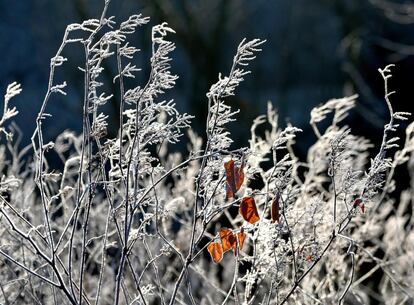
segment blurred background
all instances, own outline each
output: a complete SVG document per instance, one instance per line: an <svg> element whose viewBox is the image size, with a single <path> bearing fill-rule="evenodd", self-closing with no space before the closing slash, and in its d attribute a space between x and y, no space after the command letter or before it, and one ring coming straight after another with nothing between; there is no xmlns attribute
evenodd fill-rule
<svg viewBox="0 0 414 305"><path fill-rule="evenodd" d="M358 93L358 103L347 122L355 133L367 136L376 144L381 140L383 124L389 120L383 97L383 81L377 70L390 63L396 63L389 89L398 91L391 99L397 111L414 111L413 95L414 65L414 1L379 0L182 0L113 0L108 15L114 15L119 23L135 12L151 17L151 25L166 21L178 33L170 38L178 45L174 54L173 71L180 76L175 89L166 96L175 99L179 110L195 115L194 129L204 136L207 101L205 94L218 77L218 73L228 74L238 44L244 37L268 39L262 52L251 66L252 73L241 86L236 97L228 101L231 105L241 109L238 119L231 128L237 146L246 145L250 134L249 129L254 118L265 113L267 101L271 101L278 110L282 126L289 122L305 131L298 137L298 155L303 158L308 147L315 139L309 124L310 111L313 107L330 99ZM24 135L23 142L28 143L34 128L36 115L40 108L47 85L50 59L56 52L67 24L91 18L99 18L104 0L74 0L68 1L46 0L0 0L0 89L4 92L7 84L16 81L22 84L23 93L13 101L20 113L16 120ZM65 129L81 131L83 87L83 74L75 67L84 65L82 47L71 45L64 54L70 60L58 71L57 80L68 82L68 97L54 96L46 110L56 118L46 126L47 138L52 139ZM150 25L146 26L130 39L131 43L142 50L135 62L142 70L135 81L142 83L148 74L150 52ZM116 133L119 98L116 94L105 110L113 119L110 133ZM116 68L110 61L106 67L105 82L110 87Z"/></svg>

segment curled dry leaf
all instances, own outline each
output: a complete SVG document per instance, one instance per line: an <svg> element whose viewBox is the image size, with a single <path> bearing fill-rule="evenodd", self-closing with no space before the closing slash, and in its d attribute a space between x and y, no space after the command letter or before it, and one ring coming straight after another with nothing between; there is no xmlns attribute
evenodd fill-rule
<svg viewBox="0 0 414 305"><path fill-rule="evenodd" d="M253 197L244 197L240 205L239 211L243 218L250 223L253 224L260 220L260 219L256 205Z"/></svg>
<svg viewBox="0 0 414 305"><path fill-rule="evenodd" d="M237 256L240 250L242 250L245 239L247 235L243 232L243 228L241 228L240 232L235 234L234 235L236 240L233 246L234 256Z"/></svg>
<svg viewBox="0 0 414 305"><path fill-rule="evenodd" d="M278 193L277 195L273 201L271 207L271 215L272 223L278 222L279 224L279 216L280 218L279 211L279 200L280 196Z"/></svg>
<svg viewBox="0 0 414 305"><path fill-rule="evenodd" d="M362 200L363 199L358 198L354 201L353 205L354 207L358 207L356 206L360 207L362 213L365 213L365 206Z"/></svg>
<svg viewBox="0 0 414 305"><path fill-rule="evenodd" d="M214 263L218 263L222 260L223 256L223 250L222 246L220 242L211 242L207 247L208 252L209 252L212 259Z"/></svg>
<svg viewBox="0 0 414 305"><path fill-rule="evenodd" d="M243 164L243 162L240 167L235 166L234 164L234 160L228 160L230 161L224 163L225 170L226 176L226 199L233 198L234 198L236 193L240 188L243 183L244 179Z"/></svg>
<svg viewBox="0 0 414 305"><path fill-rule="evenodd" d="M241 250L243 248L244 242L247 236L247 235L243 230L243 228L242 228L239 233L236 234L237 239L238 241L239 249Z"/></svg>

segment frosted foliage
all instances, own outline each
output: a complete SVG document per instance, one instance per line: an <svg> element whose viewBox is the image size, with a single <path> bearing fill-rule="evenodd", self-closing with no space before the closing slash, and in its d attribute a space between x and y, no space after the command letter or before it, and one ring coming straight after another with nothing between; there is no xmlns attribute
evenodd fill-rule
<svg viewBox="0 0 414 305"><path fill-rule="evenodd" d="M384 127L382 144L377 148L343 123L357 102L358 95L328 101L310 112L310 124L315 134L315 140L304 161L295 156L295 140L301 129L290 125L280 126L277 110L269 102L266 113L253 120L248 147L235 147L228 123L237 120L238 112L228 100L250 73L249 67L265 45L264 39L243 40L236 49L229 72L219 75L200 107L208 107L205 129L205 140L192 129L192 115L178 112L174 100L164 100L165 92L174 88L178 76L173 73L174 30L165 23L153 26L151 31L152 53L148 59L149 73L144 84L134 78L142 72L135 60L140 51L133 43L130 34L143 33L142 27L148 27L149 18L137 14L120 23L107 16L109 1L107 0L101 18L67 26L62 42L50 64L50 79L29 146L20 145L21 130L10 120L19 113L12 99L22 91L20 84L12 83L6 89L3 114L0 121L0 267L0 304L278 304L375 304L413 304L414 219L412 215L414 199L414 123L407 122L409 113L394 112L388 83L393 67L389 66L379 70L385 89L384 97L391 119ZM69 84L55 82L60 66L71 66L64 53L70 43L84 50L86 62L80 69L84 76L84 97L82 103L82 133L65 130L51 142L44 142L43 129L57 119L47 112L55 94L65 94ZM410 188L402 191L399 199L391 195L396 189L395 170L407 167L411 176ZM102 77L107 61L116 62L117 72L110 78L118 88L113 92L104 92L106 77ZM119 100L118 119L106 114L104 105ZM120 122L115 137L109 136L108 129L112 121ZM401 140L394 135L397 128L406 128L406 138ZM183 140L188 152L177 152L176 145Z"/></svg>

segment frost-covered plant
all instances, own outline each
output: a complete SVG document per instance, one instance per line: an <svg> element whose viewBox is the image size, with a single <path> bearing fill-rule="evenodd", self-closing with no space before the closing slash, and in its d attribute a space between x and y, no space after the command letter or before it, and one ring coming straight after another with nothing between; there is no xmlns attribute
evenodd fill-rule
<svg viewBox="0 0 414 305"><path fill-rule="evenodd" d="M382 143L373 159L369 159L372 146L368 140L352 133L343 121L355 105L357 95L332 100L312 110L310 122L317 139L308 152L306 161L299 160L294 153L296 134L302 131L294 126L279 127L277 111L269 103L266 115L258 117L252 124L249 147L234 148L227 124L237 119L237 111L226 101L249 73L248 66L260 50L263 40L243 40L238 47L229 73L225 76L220 75L207 94L206 142L191 129L192 116L177 112L174 101L163 100L163 94L174 87L177 76L172 73L170 56L176 45L169 40L174 31L165 23L153 27L150 72L144 84L137 84L134 79L141 70L134 63L134 56L140 51L128 42L128 36L149 22L149 18L136 14L117 26L113 17L106 17L109 4L106 0L101 18L69 25L56 55L52 58L49 82L43 103L38 115L31 145L19 150L19 128L5 122L17 114L16 107L9 108L10 99L21 91L20 85L13 83L7 88L0 128L0 168L2 172L0 183L0 304L334 304L369 304L375 299L382 304L413 304L414 219L412 213L414 198L414 178L398 202L390 195L395 189L394 173L397 167L407 163L411 174L414 166L414 124L407 126L404 147L396 150L398 139L392 135L409 113L393 111L388 84L392 66L379 70L384 80L385 98L390 114L390 122L385 125ZM55 119L46 112L54 94L66 94L67 83L56 84L55 76L59 67L67 63L64 53L67 44L77 44L83 48L85 56L83 110L81 135L66 130L52 142L44 143L43 127ZM103 105L113 102L114 96L104 92L103 73L106 60L114 59L118 69L112 80L119 88L119 129L114 139L107 134L109 116L103 112ZM189 141L187 154L170 152L170 146L177 144L186 133ZM58 156L63 166L49 164L51 156ZM328 118L332 120L324 131L317 125ZM376 283L368 282L374 275Z"/></svg>

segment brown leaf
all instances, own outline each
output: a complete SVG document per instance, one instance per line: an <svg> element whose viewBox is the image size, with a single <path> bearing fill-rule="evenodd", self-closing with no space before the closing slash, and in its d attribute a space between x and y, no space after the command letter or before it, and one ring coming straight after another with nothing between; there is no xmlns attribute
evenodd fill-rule
<svg viewBox="0 0 414 305"><path fill-rule="evenodd" d="M222 260L223 256L223 249L221 243L217 242L210 242L210 243L207 247L208 252L209 252L214 263L218 263Z"/></svg>
<svg viewBox="0 0 414 305"><path fill-rule="evenodd" d="M235 166L235 178L236 190L238 191L242 185L244 181L244 175L243 166L243 162L240 167Z"/></svg>
<svg viewBox="0 0 414 305"><path fill-rule="evenodd" d="M243 162L240 167L235 166L234 164L234 160L228 160L230 161L224 163L225 170L226 174L226 199L230 198L234 198L236 193L240 188L244 181Z"/></svg>
<svg viewBox="0 0 414 305"><path fill-rule="evenodd" d="M256 223L260 219L255 202L254 198L252 197L244 197L240 205L239 211L243 218L247 221L252 224Z"/></svg>
<svg viewBox="0 0 414 305"><path fill-rule="evenodd" d="M279 194L277 194L277 195L273 201L271 207L271 215L272 223L278 222L279 224L279 216L280 218L279 211Z"/></svg>
<svg viewBox="0 0 414 305"><path fill-rule="evenodd" d="M245 238L246 240L247 235L243 230L242 228L240 232L236 234L238 242L239 248L241 251L242 249L244 244Z"/></svg>
<svg viewBox="0 0 414 305"><path fill-rule="evenodd" d="M233 248L233 250L236 245L237 247L237 241L236 237L233 233L232 230L225 228L221 228L219 232L220 237L222 242L222 248L224 253Z"/></svg>

